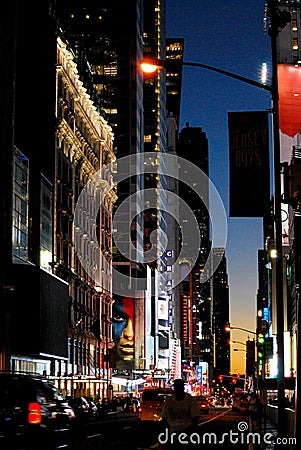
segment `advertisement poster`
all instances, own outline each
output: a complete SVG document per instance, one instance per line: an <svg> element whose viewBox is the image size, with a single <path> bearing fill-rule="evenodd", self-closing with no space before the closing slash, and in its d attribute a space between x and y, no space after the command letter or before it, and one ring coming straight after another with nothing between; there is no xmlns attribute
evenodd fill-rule
<svg viewBox="0 0 301 450"><path fill-rule="evenodd" d="M116 350L116 369L130 369L134 367L135 341L135 331L134 327L135 323L135 307L134 309L135 302L134 298L116 296L112 308L112 328L113 338Z"/></svg>

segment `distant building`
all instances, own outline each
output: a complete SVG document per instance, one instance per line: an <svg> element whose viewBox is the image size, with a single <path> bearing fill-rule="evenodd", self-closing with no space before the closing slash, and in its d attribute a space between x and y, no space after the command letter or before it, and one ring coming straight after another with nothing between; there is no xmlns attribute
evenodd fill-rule
<svg viewBox="0 0 301 450"><path fill-rule="evenodd" d="M228 283L227 260L224 253L225 249L221 248L214 248L213 251L214 257L218 257L221 261L213 275L213 322L214 344L214 376L221 374L230 375L230 354L229 333L224 330L229 320L229 287Z"/></svg>
<svg viewBox="0 0 301 450"><path fill-rule="evenodd" d="M201 278L210 250L211 244L209 234L209 212L201 198L189 187L183 183L180 183L179 190L181 198L186 201L193 213L199 226L199 230L201 238L201 245L198 258L194 267L187 266L187 270L188 274L181 284L182 292L182 359L191 362L197 365L200 361L207 362L211 371L213 367L213 331L212 324L213 312L212 289L212 280L210 279L204 283L201 282ZM177 150L178 156L182 157L189 161L198 167L204 174L208 176L208 141L205 133L201 127L190 127L188 123L180 132ZM203 197L208 205L209 199L209 184L204 187ZM191 184L198 183L199 179L191 180ZM188 220L181 214L181 220ZM185 261L183 261L183 269L185 265Z"/></svg>

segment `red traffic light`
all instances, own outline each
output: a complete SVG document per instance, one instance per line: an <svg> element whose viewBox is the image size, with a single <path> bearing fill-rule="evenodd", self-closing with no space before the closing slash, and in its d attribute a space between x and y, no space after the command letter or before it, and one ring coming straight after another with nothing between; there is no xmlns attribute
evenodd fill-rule
<svg viewBox="0 0 301 450"><path fill-rule="evenodd" d="M223 381L223 376L221 375L219 375L218 379L220 380L218 381Z"/></svg>

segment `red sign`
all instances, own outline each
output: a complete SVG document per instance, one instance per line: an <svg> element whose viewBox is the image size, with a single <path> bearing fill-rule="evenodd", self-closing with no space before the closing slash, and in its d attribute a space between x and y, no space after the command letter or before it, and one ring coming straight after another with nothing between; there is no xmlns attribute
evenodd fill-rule
<svg viewBox="0 0 301 450"><path fill-rule="evenodd" d="M279 102L279 127L282 133L292 138L301 131L301 68L285 64L278 64L278 80Z"/></svg>

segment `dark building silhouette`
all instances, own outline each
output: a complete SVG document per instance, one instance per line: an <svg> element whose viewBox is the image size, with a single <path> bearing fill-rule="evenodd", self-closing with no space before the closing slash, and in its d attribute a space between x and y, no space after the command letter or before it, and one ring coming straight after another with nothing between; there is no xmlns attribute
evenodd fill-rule
<svg viewBox="0 0 301 450"><path fill-rule="evenodd" d="M221 261L213 275L213 321L214 343L214 373L215 379L219 374L230 375L230 352L229 333L224 329L229 321L229 290L227 268L227 260L224 254L224 249L213 248L214 257L221 257Z"/></svg>
<svg viewBox="0 0 301 450"><path fill-rule="evenodd" d="M181 198L185 200L193 212L198 224L201 238L201 245L199 255L194 267L189 267L190 272L186 279L182 282L182 307L183 311L182 330L183 335L182 350L182 357L186 360L192 361L197 365L200 360L208 363L210 368L213 369L213 338L212 319L213 315L212 286L210 279L203 284L200 278L205 266L206 261L210 251L209 224L209 213L202 199L194 192L192 188L180 183L179 191ZM182 129L179 135L179 139L177 149L178 156L181 156L195 165L206 175L208 175L208 143L206 134L201 127L190 127L188 123L186 127ZM209 185L204 186L203 198L207 204L208 199ZM199 182L199 178L191 181L191 184ZM181 220L186 220L187 218L181 216Z"/></svg>

